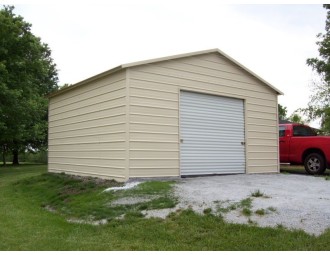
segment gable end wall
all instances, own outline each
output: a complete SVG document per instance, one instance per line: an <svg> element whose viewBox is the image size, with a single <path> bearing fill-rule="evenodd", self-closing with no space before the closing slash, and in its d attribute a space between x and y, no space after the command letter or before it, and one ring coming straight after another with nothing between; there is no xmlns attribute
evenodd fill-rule
<svg viewBox="0 0 330 255"><path fill-rule="evenodd" d="M246 165L247 173L278 172L277 101L277 93L269 87L241 68L217 53L200 55L138 66L129 68L130 98L129 102L130 112L129 122L130 128L130 156L129 173L130 177L175 176L180 176L179 111L179 104L180 90L185 90L243 99L245 103Z"/></svg>

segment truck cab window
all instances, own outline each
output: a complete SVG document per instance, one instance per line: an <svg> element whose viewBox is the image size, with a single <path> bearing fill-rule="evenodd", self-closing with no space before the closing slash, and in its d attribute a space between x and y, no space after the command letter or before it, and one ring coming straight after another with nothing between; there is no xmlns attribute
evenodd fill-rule
<svg viewBox="0 0 330 255"><path fill-rule="evenodd" d="M286 130L285 126L279 126L279 137L284 137L285 135L285 130Z"/></svg>
<svg viewBox="0 0 330 255"><path fill-rule="evenodd" d="M311 128L306 126L293 126L293 136L315 136L317 135L315 131Z"/></svg>

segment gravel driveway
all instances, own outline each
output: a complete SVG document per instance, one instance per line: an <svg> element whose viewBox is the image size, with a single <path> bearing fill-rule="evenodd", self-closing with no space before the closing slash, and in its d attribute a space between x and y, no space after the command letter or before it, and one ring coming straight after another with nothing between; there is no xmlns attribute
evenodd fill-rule
<svg viewBox="0 0 330 255"><path fill-rule="evenodd" d="M316 235L320 235L328 228L330 228L330 181L324 180L326 178L301 175L283 174L252 174L250 175L232 175L188 178L180 179L175 186L175 194L179 199L179 203L176 208L150 211L145 212L147 217L166 217L169 213L178 209L182 209L191 208L197 212L202 213L206 208L211 208L213 213L223 215L224 219L229 222L248 224L255 224L259 226L283 226L289 229L302 229L308 233ZM251 215L242 214L242 199L250 198L252 200L250 208ZM263 196L255 197L251 195L259 190ZM259 214L255 213L259 209Z"/></svg>

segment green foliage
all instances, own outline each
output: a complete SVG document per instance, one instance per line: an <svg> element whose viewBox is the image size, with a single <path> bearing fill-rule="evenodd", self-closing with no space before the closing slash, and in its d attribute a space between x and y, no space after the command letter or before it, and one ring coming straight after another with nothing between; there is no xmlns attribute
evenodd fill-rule
<svg viewBox="0 0 330 255"><path fill-rule="evenodd" d="M243 208L242 210L242 214L246 216L251 216L252 212L251 209L247 208Z"/></svg>
<svg viewBox="0 0 330 255"><path fill-rule="evenodd" d="M259 189L251 193L251 196L254 197L263 197L264 195Z"/></svg>
<svg viewBox="0 0 330 255"><path fill-rule="evenodd" d="M267 210L271 212L276 212L277 211L275 207L268 207Z"/></svg>
<svg viewBox="0 0 330 255"><path fill-rule="evenodd" d="M251 197L259 197L266 198L270 198L270 197L266 195L258 189L258 190L255 191L251 193Z"/></svg>
<svg viewBox="0 0 330 255"><path fill-rule="evenodd" d="M207 208L203 210L203 213L206 214L211 214L212 213L212 209L211 208Z"/></svg>
<svg viewBox="0 0 330 255"><path fill-rule="evenodd" d="M37 152L31 152L29 151L20 153L19 156L21 162L36 163L43 164L47 164L48 160L48 154L46 150L41 150Z"/></svg>
<svg viewBox="0 0 330 255"><path fill-rule="evenodd" d="M256 214L260 216L262 216L266 214L266 213L265 209L259 209L255 211L255 215Z"/></svg>
<svg viewBox="0 0 330 255"><path fill-rule="evenodd" d="M305 122L303 118L299 113L305 112L301 109L297 109L299 110L294 111L294 113L289 116L287 116L287 107L283 106L280 104L278 104L278 114L279 120L285 120L296 123L305 124Z"/></svg>
<svg viewBox="0 0 330 255"><path fill-rule="evenodd" d="M33 149L45 147L47 143L47 109L48 101L45 96L58 88L57 83L58 80L56 67L51 56L51 52L47 44L42 43L41 39L32 34L31 29L31 24L27 23L22 17L14 14L14 7L10 6L6 6L0 10L0 37L1 39L0 48L0 148L4 156L4 152L12 151L17 154L19 150Z"/></svg>
<svg viewBox="0 0 330 255"><path fill-rule="evenodd" d="M321 33L317 35L318 40L317 42L319 54L319 58L311 58L307 59L307 65L311 66L314 71L319 75L319 81L315 81L312 85L312 89L313 93L308 104L308 107L302 110L308 115L309 120L321 119L321 129L325 132L330 133L330 4L324 4L323 6L327 11L326 25L325 28L326 32L323 34Z"/></svg>
<svg viewBox="0 0 330 255"><path fill-rule="evenodd" d="M240 201L240 207L245 208L249 208L249 210L252 206L252 200L251 198L247 198Z"/></svg>
<svg viewBox="0 0 330 255"><path fill-rule="evenodd" d="M295 112L287 119L290 121L294 123L306 124L305 123L305 122L302 116L300 115L296 112Z"/></svg>
<svg viewBox="0 0 330 255"><path fill-rule="evenodd" d="M281 120L286 120L287 118L287 107L285 107L280 104L278 104L278 118Z"/></svg>

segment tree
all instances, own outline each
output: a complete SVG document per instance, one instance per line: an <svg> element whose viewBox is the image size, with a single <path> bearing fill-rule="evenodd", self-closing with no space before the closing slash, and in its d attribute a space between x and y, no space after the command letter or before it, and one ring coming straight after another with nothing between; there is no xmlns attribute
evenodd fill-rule
<svg viewBox="0 0 330 255"><path fill-rule="evenodd" d="M287 119L290 121L294 123L306 124L305 123L305 122L303 118L296 112L295 112Z"/></svg>
<svg viewBox="0 0 330 255"><path fill-rule="evenodd" d="M47 112L48 102L45 96L49 93L58 89L58 80L56 67L51 56L51 52L47 44L42 43L40 38L36 37L31 31L31 24L24 21L23 17L15 15L13 6L4 6L0 11L0 146L5 164L5 155L8 151L13 153L13 164L18 164L18 152L22 149L35 149L47 144Z"/></svg>
<svg viewBox="0 0 330 255"><path fill-rule="evenodd" d="M287 118L287 107L285 107L280 104L278 104L278 116L279 120L286 120Z"/></svg>
<svg viewBox="0 0 330 255"><path fill-rule="evenodd" d="M307 108L303 109L303 113L307 114L309 120L321 119L321 130L328 132L330 131L330 67L330 4L324 4L323 6L327 11L327 16L325 29L327 33L323 34L321 33L317 35L318 40L317 42L319 54L320 58L311 58L307 59L307 65L311 66L314 71L319 75L320 80L316 82L313 82L312 87L313 93L311 96L310 101Z"/></svg>

